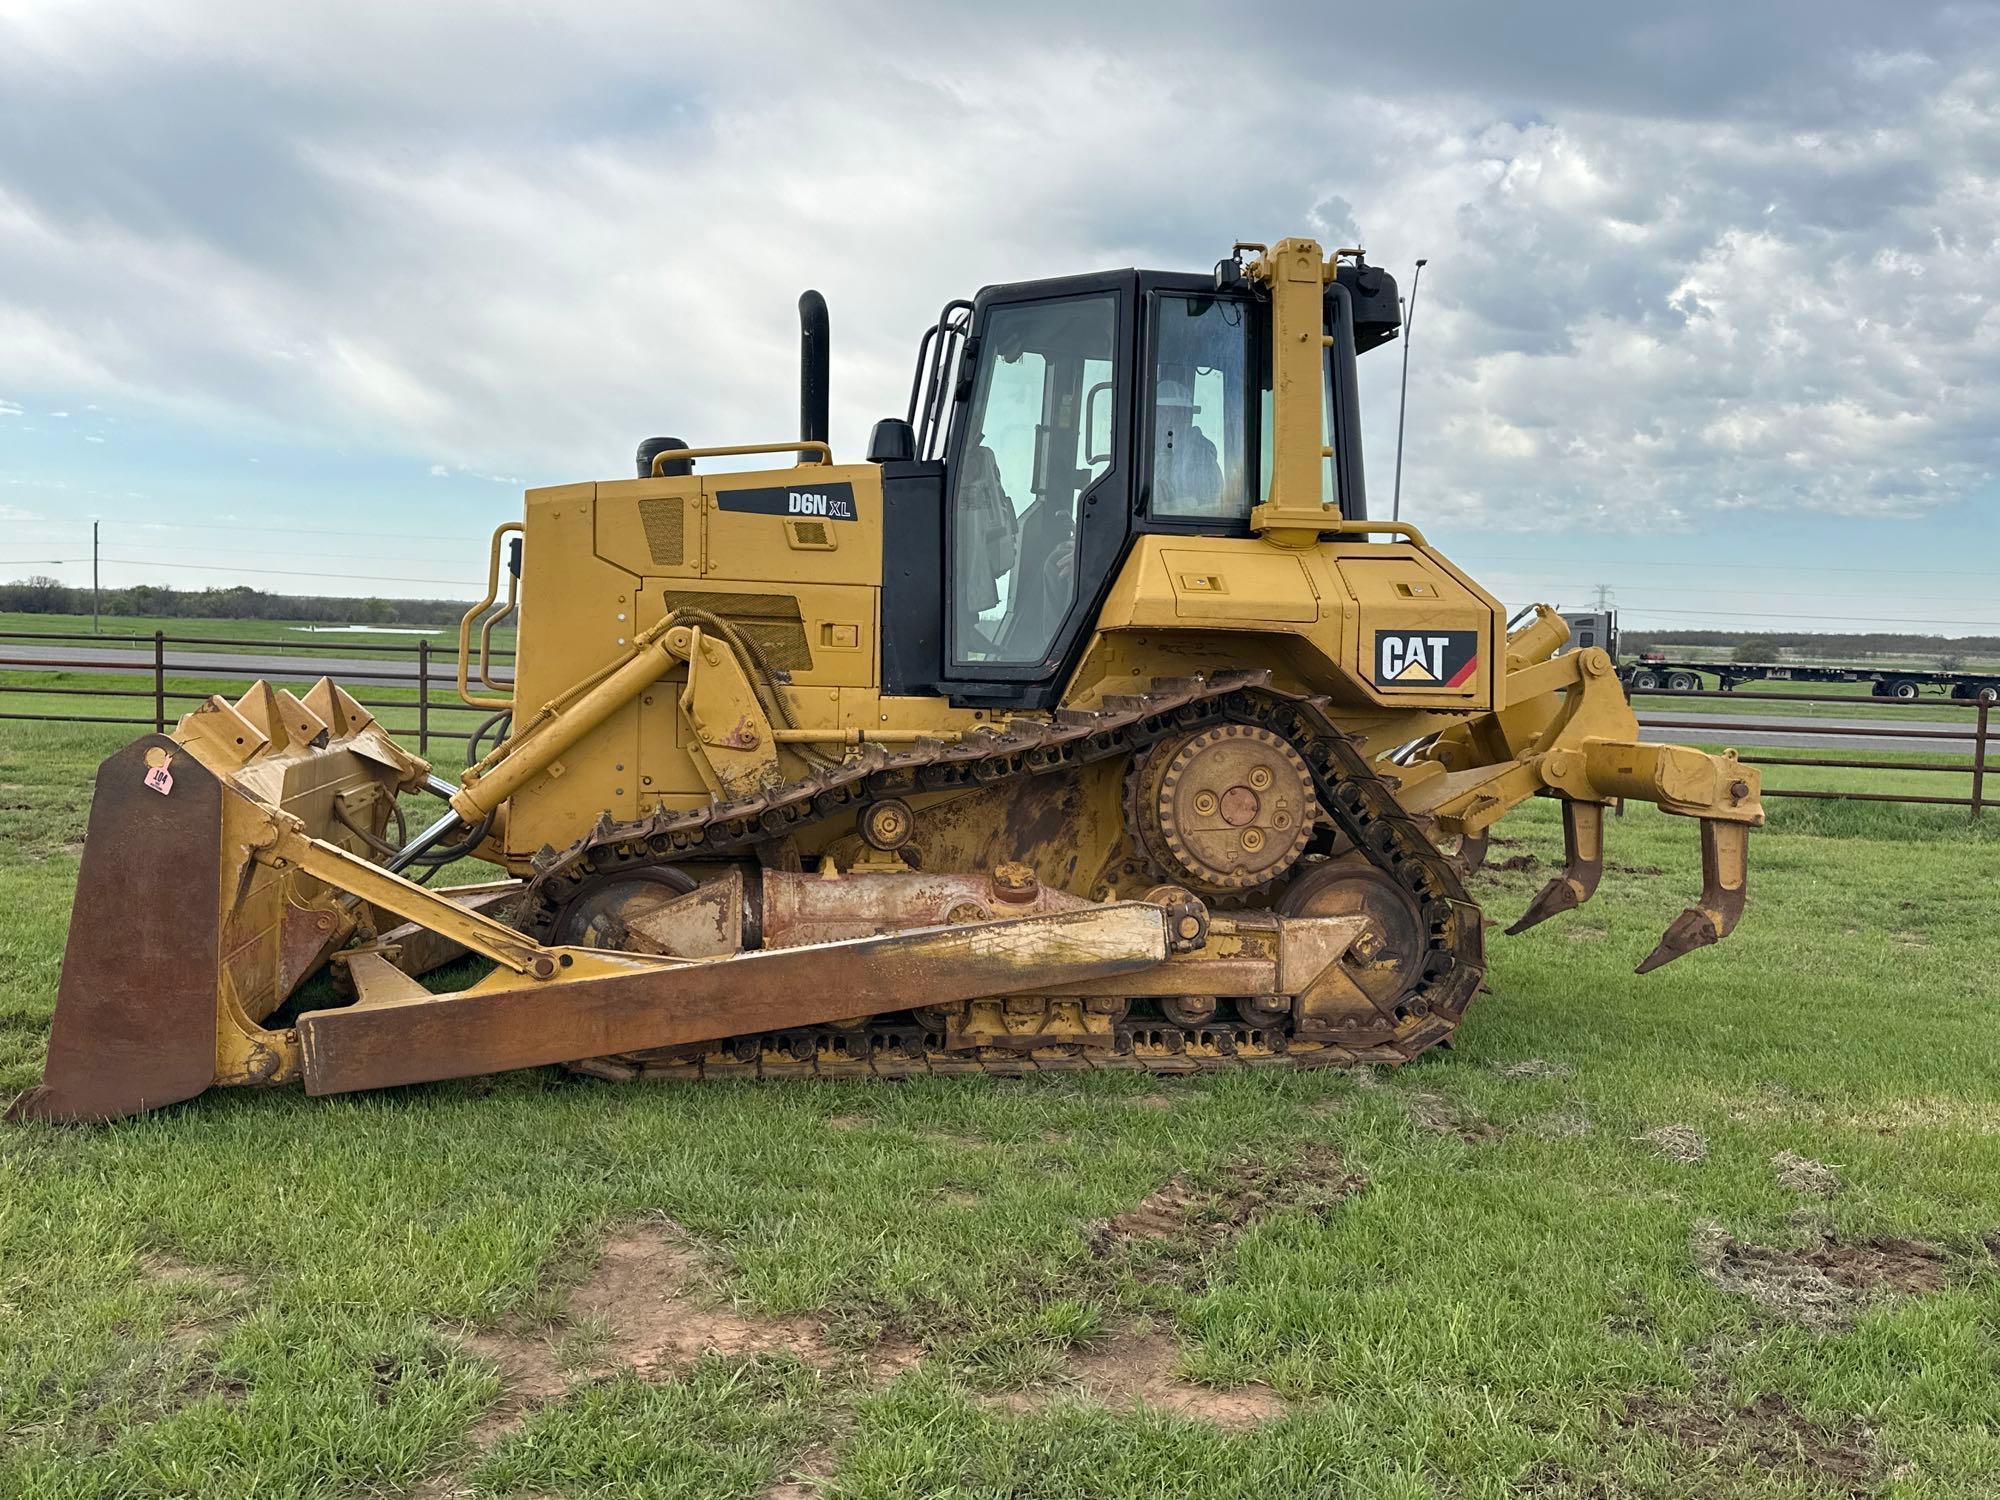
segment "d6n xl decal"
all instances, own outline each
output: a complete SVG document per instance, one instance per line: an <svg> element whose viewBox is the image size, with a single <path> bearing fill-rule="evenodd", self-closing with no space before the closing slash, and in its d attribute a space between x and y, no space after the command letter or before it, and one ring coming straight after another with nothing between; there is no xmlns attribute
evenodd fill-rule
<svg viewBox="0 0 2000 1500"><path fill-rule="evenodd" d="M1379 689L1416 689L1459 688L1467 683L1478 668L1479 631L1470 630L1405 631L1401 630L1376 630L1374 642L1374 682Z"/></svg>

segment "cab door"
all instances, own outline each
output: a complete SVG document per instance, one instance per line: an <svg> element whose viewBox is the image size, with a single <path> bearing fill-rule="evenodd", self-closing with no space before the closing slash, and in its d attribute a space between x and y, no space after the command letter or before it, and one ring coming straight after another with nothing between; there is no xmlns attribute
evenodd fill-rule
<svg viewBox="0 0 2000 1500"><path fill-rule="evenodd" d="M957 703L1034 708L1054 703L1131 537L1137 273L1126 272L991 288L976 300L947 449L945 694Z"/></svg>

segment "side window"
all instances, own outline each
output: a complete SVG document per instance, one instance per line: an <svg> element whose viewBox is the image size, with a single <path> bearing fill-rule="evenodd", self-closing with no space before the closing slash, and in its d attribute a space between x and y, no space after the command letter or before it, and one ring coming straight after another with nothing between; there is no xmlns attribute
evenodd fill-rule
<svg viewBox="0 0 2000 1500"><path fill-rule="evenodd" d="M1076 595L1077 520L1082 493L1111 465L1115 411L1117 298L1108 294L994 306L984 320L965 443L953 482L952 518L954 662L1023 665L1043 662Z"/></svg>
<svg viewBox="0 0 2000 1500"><path fill-rule="evenodd" d="M1151 514L1161 518L1244 519L1252 503L1247 482L1248 405L1252 363L1251 320L1244 304L1230 299L1162 294L1156 301L1157 354L1153 390Z"/></svg>

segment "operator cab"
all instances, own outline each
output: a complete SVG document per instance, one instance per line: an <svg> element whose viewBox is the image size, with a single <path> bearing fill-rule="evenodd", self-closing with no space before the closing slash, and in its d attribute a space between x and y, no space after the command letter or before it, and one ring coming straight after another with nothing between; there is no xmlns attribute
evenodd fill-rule
<svg viewBox="0 0 2000 1500"><path fill-rule="evenodd" d="M952 302L921 343L907 420L879 423L868 457L884 465L884 692L940 695L964 705L1033 708L1052 706L1089 637L1089 626L1136 536L1146 532L1247 537L1251 511L1271 485L1272 411L1269 299L1232 258L1206 276L1128 270L984 288L972 302ZM1378 268L1345 263L1325 291L1327 441L1333 456L1321 463L1323 498L1349 520L1366 518L1354 369L1356 354L1396 336L1399 316L1394 280Z"/></svg>

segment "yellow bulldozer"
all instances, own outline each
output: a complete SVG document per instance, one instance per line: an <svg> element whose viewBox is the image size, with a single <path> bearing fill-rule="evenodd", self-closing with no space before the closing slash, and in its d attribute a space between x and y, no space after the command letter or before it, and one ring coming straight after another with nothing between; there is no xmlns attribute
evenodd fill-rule
<svg viewBox="0 0 2000 1500"><path fill-rule="evenodd" d="M632 477L536 489L491 540L486 595L459 630L458 692L493 715L461 780L443 781L330 679L300 696L262 682L116 754L100 768L42 1084L14 1103L10 1119L99 1120L184 1100L213 1085L288 1084L317 1095L560 1063L617 1080L1398 1064L1449 1038L1484 982L1483 916L1462 885L1497 819L1531 795L1561 800L1568 860L1510 932L1579 905L1599 884L1606 807L1633 798L1698 820L1704 884L1639 971L1728 935L1743 910L1748 830L1763 821L1756 773L1729 756L1642 742L1610 661L1541 605L1517 619L1407 523L1369 516L1361 460L1355 360L1399 333L1396 283L1357 252L1291 239L1237 246L1207 274L1118 271L991 287L947 306L920 343L907 413L875 425L865 464L837 463L827 443L827 310L815 292L802 297L801 436L707 448L651 438ZM468 856L498 867L489 884L432 890L422 880ZM441 795L449 807L411 836L398 798ZM492 647L496 623L518 614L512 674ZM706 460L789 454L782 468L713 469Z"/></svg>

